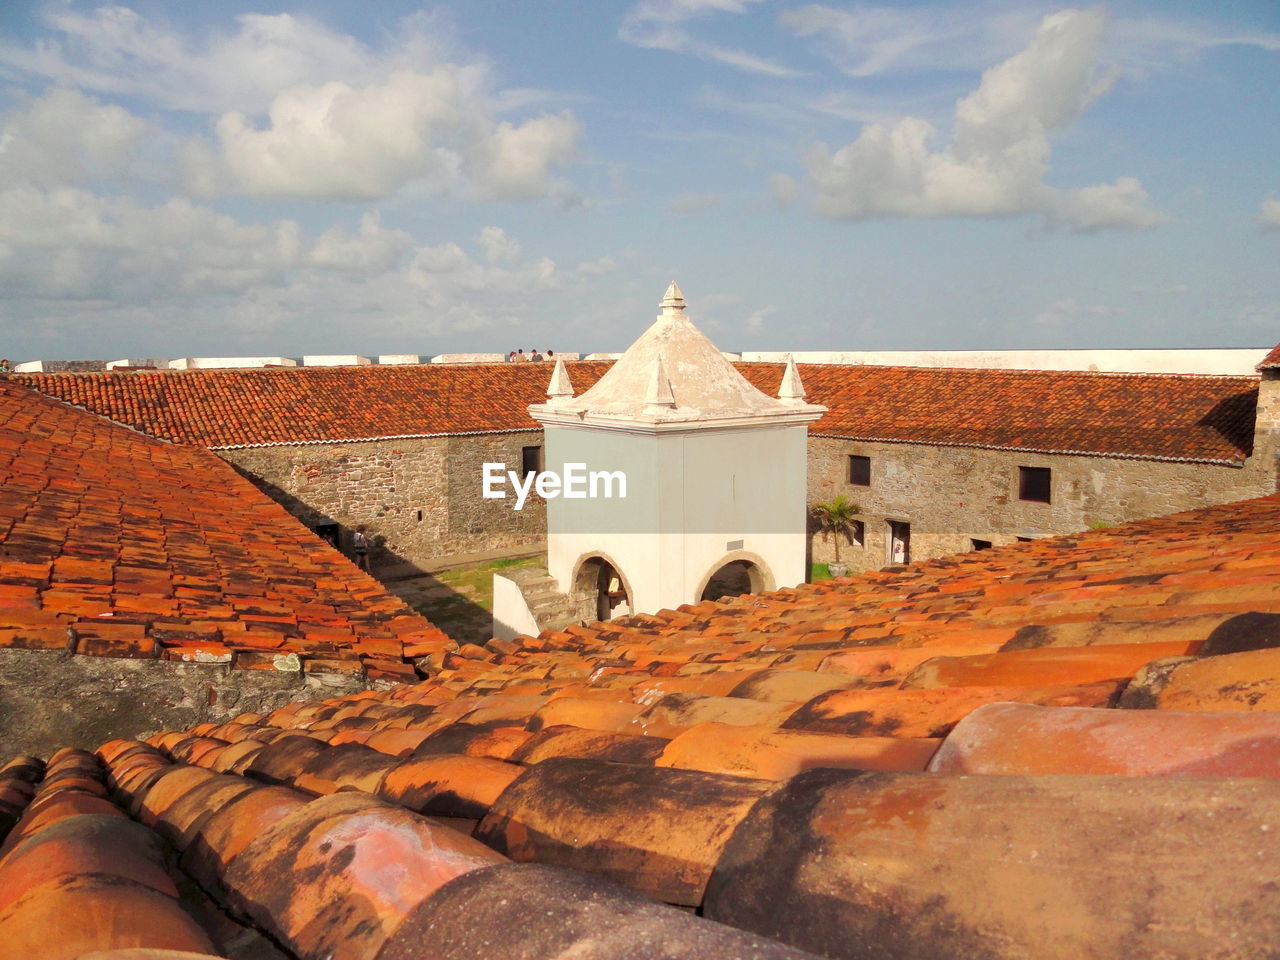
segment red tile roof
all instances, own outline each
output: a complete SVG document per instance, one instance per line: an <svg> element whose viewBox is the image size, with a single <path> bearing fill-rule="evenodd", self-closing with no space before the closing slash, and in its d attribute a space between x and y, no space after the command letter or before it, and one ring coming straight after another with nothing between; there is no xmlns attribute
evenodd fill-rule
<svg viewBox="0 0 1280 960"><path fill-rule="evenodd" d="M786 945L834 957L856 956L868 936L897 956L1210 956L1225 942L1241 957L1265 955L1280 930L1276 912L1260 908L1280 882L1280 758L1273 710L1280 597L1280 494L1270 497L912 565L906 568L438 653L428 682L336 698L99 747L98 762L75 750L0 766L0 833L15 823L0 856L0 938L46 956L123 946L214 950L265 935L297 957L376 958L577 955L622 960L642 941L651 955L797 957ZM158 867L165 840L200 890L170 889ZM75 927L69 918L89 908L120 923ZM185 925L175 903L203 905ZM721 926L654 901L692 907ZM66 953L47 951L65 926Z"/></svg>
<svg viewBox="0 0 1280 960"><path fill-rule="evenodd" d="M431 625L319 539L215 455L204 450L160 442L10 383L0 383L0 647L73 649L81 654L226 662L252 667L255 658L270 666L279 655L302 654L327 659L363 659L377 668L402 659L406 642L424 645L419 652L451 644Z"/></svg>
<svg viewBox="0 0 1280 960"><path fill-rule="evenodd" d="M831 411L811 427L811 434L850 438L1148 458L1238 463L1251 454L1257 379L1234 377L819 365L800 366L810 400L827 405ZM413 366L18 375L14 380L157 437L181 443L213 447L311 442L538 429L525 408L543 400L551 368L549 364L429 365ZM780 364L740 364L739 368L759 389L775 394L783 372ZM575 390L586 390L609 368L607 363L585 362L568 365Z"/></svg>
<svg viewBox="0 0 1280 960"><path fill-rule="evenodd" d="M812 401L826 404L832 411L811 427L811 434L922 443L1184 460L1239 462L1251 454L1257 391L1256 378L1178 375L838 366L802 366L801 371Z"/></svg>
<svg viewBox="0 0 1280 960"><path fill-rule="evenodd" d="M1276 345L1268 354L1257 367L1258 370L1280 368L1280 345Z"/></svg>

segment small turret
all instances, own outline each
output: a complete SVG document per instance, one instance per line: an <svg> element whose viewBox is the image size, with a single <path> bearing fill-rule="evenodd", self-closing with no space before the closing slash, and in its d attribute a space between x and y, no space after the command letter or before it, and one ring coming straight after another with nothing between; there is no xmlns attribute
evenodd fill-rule
<svg viewBox="0 0 1280 960"><path fill-rule="evenodd" d="M548 404L553 405L567 401L574 397L574 391L563 358L557 358L547 390Z"/></svg>
<svg viewBox="0 0 1280 960"><path fill-rule="evenodd" d="M803 405L805 398L805 390L793 356L788 354L787 363L777 396L782 402L792 405Z"/></svg>

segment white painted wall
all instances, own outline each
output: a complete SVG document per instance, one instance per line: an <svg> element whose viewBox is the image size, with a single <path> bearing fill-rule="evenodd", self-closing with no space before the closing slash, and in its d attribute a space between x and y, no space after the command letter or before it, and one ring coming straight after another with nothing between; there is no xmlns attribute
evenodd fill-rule
<svg viewBox="0 0 1280 960"><path fill-rule="evenodd" d="M805 580L807 431L804 426L700 429L673 433L625 433L588 427L547 426L545 466L563 475L565 462L586 462L588 470L621 470L628 476L627 498L570 500L562 497L547 500L549 571L563 591L571 590L580 559L589 554L602 554L617 567L629 589L635 612L650 612L698 601L700 587L713 571L733 559L759 559L772 588L793 586Z"/></svg>
<svg viewBox="0 0 1280 960"><path fill-rule="evenodd" d="M489 362L501 362L506 359L505 355L497 353L455 353L453 354L442 354L431 357L430 362L434 364L443 364Z"/></svg>
<svg viewBox="0 0 1280 960"><path fill-rule="evenodd" d="M166 368L168 364L168 360L163 358L126 358L107 362L105 366L108 371L122 367L154 367L160 369Z"/></svg>
<svg viewBox="0 0 1280 960"><path fill-rule="evenodd" d="M422 361L419 355L379 355L377 359L379 365L403 365L418 364Z"/></svg>
<svg viewBox="0 0 1280 960"><path fill-rule="evenodd" d="M1270 348L1223 349L1048 350L972 351L810 351L792 352L746 351L741 358L749 362L783 362L790 354L798 363L1008 369L1207 374L1220 375L1252 375Z"/></svg>
<svg viewBox="0 0 1280 960"><path fill-rule="evenodd" d="M355 365L359 366L371 364L371 359L356 355L312 355L302 357L303 366L310 367L323 367Z"/></svg>
<svg viewBox="0 0 1280 960"><path fill-rule="evenodd" d="M210 369L255 368L270 366L283 366L292 367L298 365L293 359L281 357L203 357L201 358L181 358L170 361L169 365L170 369Z"/></svg>
<svg viewBox="0 0 1280 960"><path fill-rule="evenodd" d="M518 584L508 578L495 573L493 577L493 613L492 636L498 639L508 640L520 635L536 637L540 632L536 619L530 609Z"/></svg>

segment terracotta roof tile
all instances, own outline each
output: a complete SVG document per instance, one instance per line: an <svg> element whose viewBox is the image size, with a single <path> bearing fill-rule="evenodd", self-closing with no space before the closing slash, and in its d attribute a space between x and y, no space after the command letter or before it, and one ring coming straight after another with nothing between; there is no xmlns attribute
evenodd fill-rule
<svg viewBox="0 0 1280 960"><path fill-rule="evenodd" d="M403 655L402 635L447 638L321 541L217 457L202 450L160 442L9 383L0 383L0 516L12 523L0 544L0 646L49 649L70 647L82 655L223 662L240 651L240 667L252 666L255 651L277 649L285 653L323 653L324 659L346 658L359 673L370 663L376 674L416 680L411 665L389 666Z"/></svg>
<svg viewBox="0 0 1280 960"><path fill-rule="evenodd" d="M756 807L738 830L713 879L705 908L707 916L831 956L848 956L841 944L873 937L887 955L1012 957L1021 955L1198 956L1213 953L1226 937L1238 957L1256 955L1276 930L1274 918L1258 919L1252 909L1262 887L1275 881L1272 821L1280 801L1280 782L1242 779L1188 780L1111 777L951 777L816 770L801 774ZM1154 866L1159 883L1136 886L1135 862ZM1193 881L1182 881L1174 864L1195 864ZM1163 921L1134 930L1134 912ZM1194 844L1215 836L1210 854ZM781 888L770 878L794 877Z"/></svg>
<svg viewBox="0 0 1280 960"><path fill-rule="evenodd" d="M828 406L829 412L811 427L811 434L865 439L1124 456L1236 462L1250 455L1258 381L1251 377L823 365L800 366L810 401ZM163 439L209 447L294 443L538 429L525 408L543 402L552 367L543 364L429 365L413 366L15 375L10 379ZM766 394L775 394L783 374L782 364L739 364L739 370ZM610 366L605 362L570 363L570 375L578 394L594 384Z"/></svg>
<svg viewBox="0 0 1280 960"><path fill-rule="evenodd" d="M1280 368L1280 345L1276 345L1258 365L1258 370Z"/></svg>
<svg viewBox="0 0 1280 960"><path fill-rule="evenodd" d="M564 758L548 759L530 768L500 795L479 827L476 836L518 862L535 861L597 872L666 902L698 907L721 850L744 815L772 786L763 781L689 771Z"/></svg>
<svg viewBox="0 0 1280 960"><path fill-rule="evenodd" d="M1280 777L1280 716L1269 712L1227 714L1157 710L1126 711L1047 707L1010 703L994 703L980 707L961 720L930 763L930 771L952 774L1077 774L1178 777Z"/></svg>
<svg viewBox="0 0 1280 960"><path fill-rule="evenodd" d="M0 791L23 816L19 839L90 816L126 823L125 809L176 848L179 863L216 902L230 904L296 956L401 957L432 944L433 956L471 958L523 934L528 956L633 957L610 931L648 931L656 943L715 944L767 958L788 955L772 938L837 957L866 941L900 955L1047 956L1066 943L1076 955L1200 957L1226 942L1242 957L1263 954L1280 930L1264 905L1279 877L1269 825L1280 810L1280 766L1266 709L1277 672L1274 625L1280 616L1280 495L830 582L471 648L423 683L362 692L101 747L110 801L83 752L61 755L32 803L26 798L41 766L22 760L0 771ZM700 908L738 932L639 897Z"/></svg>

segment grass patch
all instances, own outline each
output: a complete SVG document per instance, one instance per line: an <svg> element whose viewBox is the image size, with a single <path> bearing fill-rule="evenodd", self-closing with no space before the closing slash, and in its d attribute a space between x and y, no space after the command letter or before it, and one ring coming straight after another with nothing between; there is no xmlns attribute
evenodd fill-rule
<svg viewBox="0 0 1280 960"><path fill-rule="evenodd" d="M531 562L539 559L535 557L533 558L505 558L494 561L488 566L494 570L514 567L526 567L532 565Z"/></svg>
<svg viewBox="0 0 1280 960"><path fill-rule="evenodd" d="M810 565L809 582L815 582L833 579L829 571L828 564L824 563L814 563Z"/></svg>
<svg viewBox="0 0 1280 960"><path fill-rule="evenodd" d="M452 569L440 572L437 576L438 580L455 591L469 602L488 611L492 611L493 601L492 576L494 572L537 566L543 561L540 556L521 558L506 558Z"/></svg>

